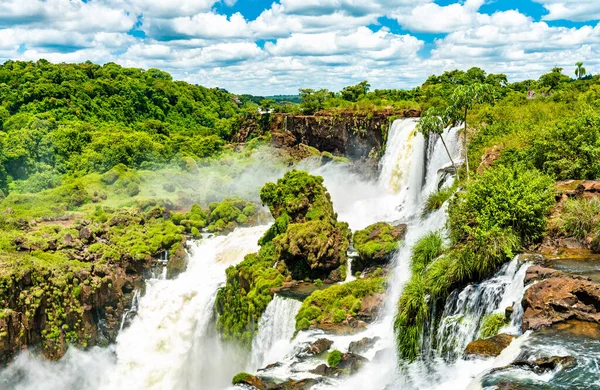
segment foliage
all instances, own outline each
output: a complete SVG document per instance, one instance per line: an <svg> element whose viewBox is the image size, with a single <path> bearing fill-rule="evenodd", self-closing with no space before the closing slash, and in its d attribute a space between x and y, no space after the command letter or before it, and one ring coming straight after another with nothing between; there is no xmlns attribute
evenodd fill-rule
<svg viewBox="0 0 600 390"><path fill-rule="evenodd" d="M420 238L412 248L411 267L413 274L422 274L429 264L433 262L437 258L444 252L444 244L440 232L431 232Z"/></svg>
<svg viewBox="0 0 600 390"><path fill-rule="evenodd" d="M323 290L317 290L305 299L296 317L296 330L306 329L311 325L329 322L338 323L343 321L349 316L354 316L360 311L361 307L362 298L376 293L380 293L385 290L383 277L375 277L367 279L358 279L349 283L333 285Z"/></svg>
<svg viewBox="0 0 600 390"><path fill-rule="evenodd" d="M575 199L567 199L564 204L558 224L562 232L571 237L575 237L579 239L584 239L593 233L597 233L600 229L600 199L596 198L579 198Z"/></svg>
<svg viewBox="0 0 600 390"><path fill-rule="evenodd" d="M240 372L233 377L232 381L232 385L235 385L243 383L250 377L252 377L252 375L244 372Z"/></svg>
<svg viewBox="0 0 600 390"><path fill-rule="evenodd" d="M398 302L398 306L397 313L395 318L394 327L396 334L397 349L400 357L410 362L414 361L420 354L421 348L423 329L429 315L429 308L425 296L425 288L423 278L416 273L405 286L402 295Z"/></svg>
<svg viewBox="0 0 600 390"><path fill-rule="evenodd" d="M341 351L337 350L333 350L328 354L327 361L329 366L333 368L337 367L341 361L342 357L342 355Z"/></svg>
<svg viewBox="0 0 600 390"><path fill-rule="evenodd" d="M379 222L371 225L364 229L354 233L353 238L353 244L355 249L361 257L362 261L371 264L380 263L389 259L391 253L399 248L399 241L404 230L400 227L395 227L389 224L383 222Z"/></svg>
<svg viewBox="0 0 600 390"><path fill-rule="evenodd" d="M494 313L485 316L482 321L481 324L479 335L480 338L487 338L492 337L498 334L499 330L507 324L505 316L503 313Z"/></svg>
<svg viewBox="0 0 600 390"><path fill-rule="evenodd" d="M434 192L429 195L426 200L424 206L423 215L425 216L432 212L440 209L444 203L450 199L453 196L457 189L457 184L450 187L445 187Z"/></svg>

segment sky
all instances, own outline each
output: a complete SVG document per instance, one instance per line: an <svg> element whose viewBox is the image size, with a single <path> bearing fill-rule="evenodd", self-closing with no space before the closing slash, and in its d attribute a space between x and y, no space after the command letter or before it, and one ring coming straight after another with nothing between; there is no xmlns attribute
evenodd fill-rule
<svg viewBox="0 0 600 390"><path fill-rule="evenodd" d="M194 0L0 0L0 61L46 59L52 62L114 62L127 67L158 68L169 72L176 79L211 87L222 87L232 92L258 95L295 94L299 88L326 88L334 91L367 79L373 88L411 88L421 84L429 75L477 66L491 73L504 73L513 81L536 78L558 64L567 75L574 76L575 62L583 61L588 73L600 73L600 0Z"/></svg>

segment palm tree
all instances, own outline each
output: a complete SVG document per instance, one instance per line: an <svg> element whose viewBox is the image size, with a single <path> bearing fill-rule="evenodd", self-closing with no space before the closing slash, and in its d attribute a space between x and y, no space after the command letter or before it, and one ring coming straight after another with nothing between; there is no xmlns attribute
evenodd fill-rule
<svg viewBox="0 0 600 390"><path fill-rule="evenodd" d="M577 62L576 65L575 75L580 79L586 75L586 70L583 66L583 62Z"/></svg>

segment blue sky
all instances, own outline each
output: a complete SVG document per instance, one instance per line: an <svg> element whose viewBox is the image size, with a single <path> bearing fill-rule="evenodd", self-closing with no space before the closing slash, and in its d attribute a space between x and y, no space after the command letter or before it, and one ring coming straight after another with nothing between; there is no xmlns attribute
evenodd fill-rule
<svg viewBox="0 0 600 390"><path fill-rule="evenodd" d="M269 94L296 93L299 88L327 88L333 90L367 79L374 88L410 88L420 84L430 75L457 68L464 69L477 65L492 73L505 73L513 81L538 77L556 65L562 66L566 74L573 75L575 61L583 61L589 73L600 73L600 0L255 0L0 0L0 62L10 59L35 60L42 58L55 62L115 62L125 66L164 69L178 79L211 87L216 86L238 93Z"/></svg>

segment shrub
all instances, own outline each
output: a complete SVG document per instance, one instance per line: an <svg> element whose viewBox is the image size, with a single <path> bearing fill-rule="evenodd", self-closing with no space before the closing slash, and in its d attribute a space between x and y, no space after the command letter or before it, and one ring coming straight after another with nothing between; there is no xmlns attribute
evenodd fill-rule
<svg viewBox="0 0 600 390"><path fill-rule="evenodd" d="M453 242L466 241L496 227L503 229L509 228L513 230L521 240L523 244L527 244L541 237L546 227L546 217L554 203L553 180L535 170L527 169L519 165L512 167L497 166L486 170L467 186L466 190L458 194L454 199L449 208L449 220L450 234Z"/></svg>
<svg viewBox="0 0 600 390"><path fill-rule="evenodd" d="M341 361L342 357L342 355L341 351L337 350L332 350L328 355L327 361L329 366L333 368L337 367Z"/></svg>
<svg viewBox="0 0 600 390"><path fill-rule="evenodd" d="M505 326L507 322L504 313L494 313L492 314L486 315L483 319L481 324L479 338L488 338L497 335L500 329Z"/></svg>

